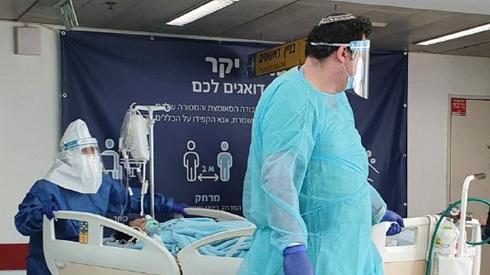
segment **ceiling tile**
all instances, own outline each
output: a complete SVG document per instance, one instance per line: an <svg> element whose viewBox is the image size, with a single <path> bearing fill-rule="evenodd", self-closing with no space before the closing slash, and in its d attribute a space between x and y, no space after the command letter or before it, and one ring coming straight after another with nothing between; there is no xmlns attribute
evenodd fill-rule
<svg viewBox="0 0 490 275"><path fill-rule="evenodd" d="M36 0L1 0L0 3L0 20L16 20L34 4Z"/></svg>

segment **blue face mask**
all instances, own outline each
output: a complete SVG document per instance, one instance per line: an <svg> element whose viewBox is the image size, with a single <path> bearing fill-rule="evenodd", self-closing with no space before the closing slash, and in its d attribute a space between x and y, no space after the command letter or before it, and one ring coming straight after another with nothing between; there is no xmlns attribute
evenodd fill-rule
<svg viewBox="0 0 490 275"><path fill-rule="evenodd" d="M345 90L354 94L358 94L354 91L357 89L359 90L361 84L362 76L360 72L363 72L363 63L360 59L357 63L356 69L357 73L353 76L349 75L344 65L345 72L348 77L346 86Z"/></svg>
<svg viewBox="0 0 490 275"><path fill-rule="evenodd" d="M345 89L345 90L351 92L354 87L354 76L348 75L347 82Z"/></svg>
<svg viewBox="0 0 490 275"><path fill-rule="evenodd" d="M344 63L344 71L347 76L347 81L346 86L344 90L350 92L351 92L354 87L355 74L354 76L353 76L349 74Z"/></svg>

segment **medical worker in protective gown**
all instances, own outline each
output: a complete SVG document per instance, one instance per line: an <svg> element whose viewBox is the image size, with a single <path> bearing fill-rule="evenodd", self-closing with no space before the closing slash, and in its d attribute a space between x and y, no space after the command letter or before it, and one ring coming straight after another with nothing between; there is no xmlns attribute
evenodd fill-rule
<svg viewBox="0 0 490 275"><path fill-rule="evenodd" d="M44 259L42 233L43 215L52 220L54 216L53 212L59 210L69 210L93 213L108 217L119 217L130 212L139 213L140 198L138 190L133 189L135 196L129 196L127 189L124 185L108 176L103 174L101 161L96 139L91 136L86 124L80 119L69 124L60 142L60 151L57 155L54 163L44 179L36 181L19 206L19 210L15 217L15 224L18 231L25 236L30 236L29 251L27 262L27 275L46 275L50 273ZM57 238L78 241L79 225L77 221L59 220L55 226ZM166 198L158 193L155 199L155 212L160 213L184 213L185 204L177 203L171 198ZM149 204L145 198L146 209L149 209Z"/></svg>
<svg viewBox="0 0 490 275"><path fill-rule="evenodd" d="M257 106L252 129L252 138L244 187L243 204L245 217L257 225L251 248L240 268L240 275L273 275L277 274L296 275L383 275L383 262L371 238L371 226L384 220L393 222L387 234L398 234L403 226L403 219L397 214L389 210L377 191L368 182L368 162L366 152L361 143L361 138L355 127L353 112L346 96L346 90L367 98L367 88L370 40L365 40L372 28L368 18L358 18L350 14L336 14L324 18L313 29L307 39L306 62L302 67L294 67L273 81L266 89Z"/></svg>

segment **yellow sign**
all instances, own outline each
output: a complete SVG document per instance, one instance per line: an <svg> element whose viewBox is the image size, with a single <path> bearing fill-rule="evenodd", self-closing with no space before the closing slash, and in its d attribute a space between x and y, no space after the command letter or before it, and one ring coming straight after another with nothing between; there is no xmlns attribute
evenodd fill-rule
<svg viewBox="0 0 490 275"><path fill-rule="evenodd" d="M88 244L89 240L89 229L88 222L84 221L80 221L79 230L79 243L84 244Z"/></svg>
<svg viewBox="0 0 490 275"><path fill-rule="evenodd" d="M305 55L306 39L300 39L270 49L264 50L249 56L248 72L250 77L260 76L288 69L300 64L303 64L305 60Z"/></svg>

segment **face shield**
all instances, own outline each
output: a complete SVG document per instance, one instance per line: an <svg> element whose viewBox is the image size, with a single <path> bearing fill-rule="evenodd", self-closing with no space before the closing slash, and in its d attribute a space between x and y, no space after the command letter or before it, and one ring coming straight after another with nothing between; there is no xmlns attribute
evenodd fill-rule
<svg viewBox="0 0 490 275"><path fill-rule="evenodd" d="M368 99L369 63L370 40L360 40L356 41L353 41L348 45L352 53L353 59L355 66L355 72L353 78L353 82L352 89L355 94L363 98Z"/></svg>
<svg viewBox="0 0 490 275"><path fill-rule="evenodd" d="M67 189L81 193L96 193L100 186L102 181L103 164L102 163L99 149L95 138L92 138L84 122L79 119L69 125L60 143L60 150L55 157L55 161L45 178L55 184Z"/></svg>
<svg viewBox="0 0 490 275"><path fill-rule="evenodd" d="M67 143L63 144L63 149L60 155L68 164L73 164L79 162L86 162L88 166L97 167L99 162L101 166L102 164L100 156L100 152L98 146L96 138L86 138L84 139L74 140Z"/></svg>
<svg viewBox="0 0 490 275"><path fill-rule="evenodd" d="M367 100L368 96L369 65L370 40L356 40L349 43L337 43L315 42L310 42L310 45L315 46L329 46L336 47L347 46L351 53L351 59L354 65L353 70L354 75L349 75L348 83L346 89L351 90L357 95Z"/></svg>
<svg viewBox="0 0 490 275"><path fill-rule="evenodd" d="M103 166L96 138L86 138L84 139L74 140L67 143L63 144L63 150L60 154L60 158L75 171L78 171L79 175L84 182L100 181L103 169Z"/></svg>
<svg viewBox="0 0 490 275"><path fill-rule="evenodd" d="M63 144L63 151L65 151L67 155L74 156L81 156L79 155L94 156L99 155L99 152L97 140L94 138L83 138L85 139L80 139L71 141Z"/></svg>

